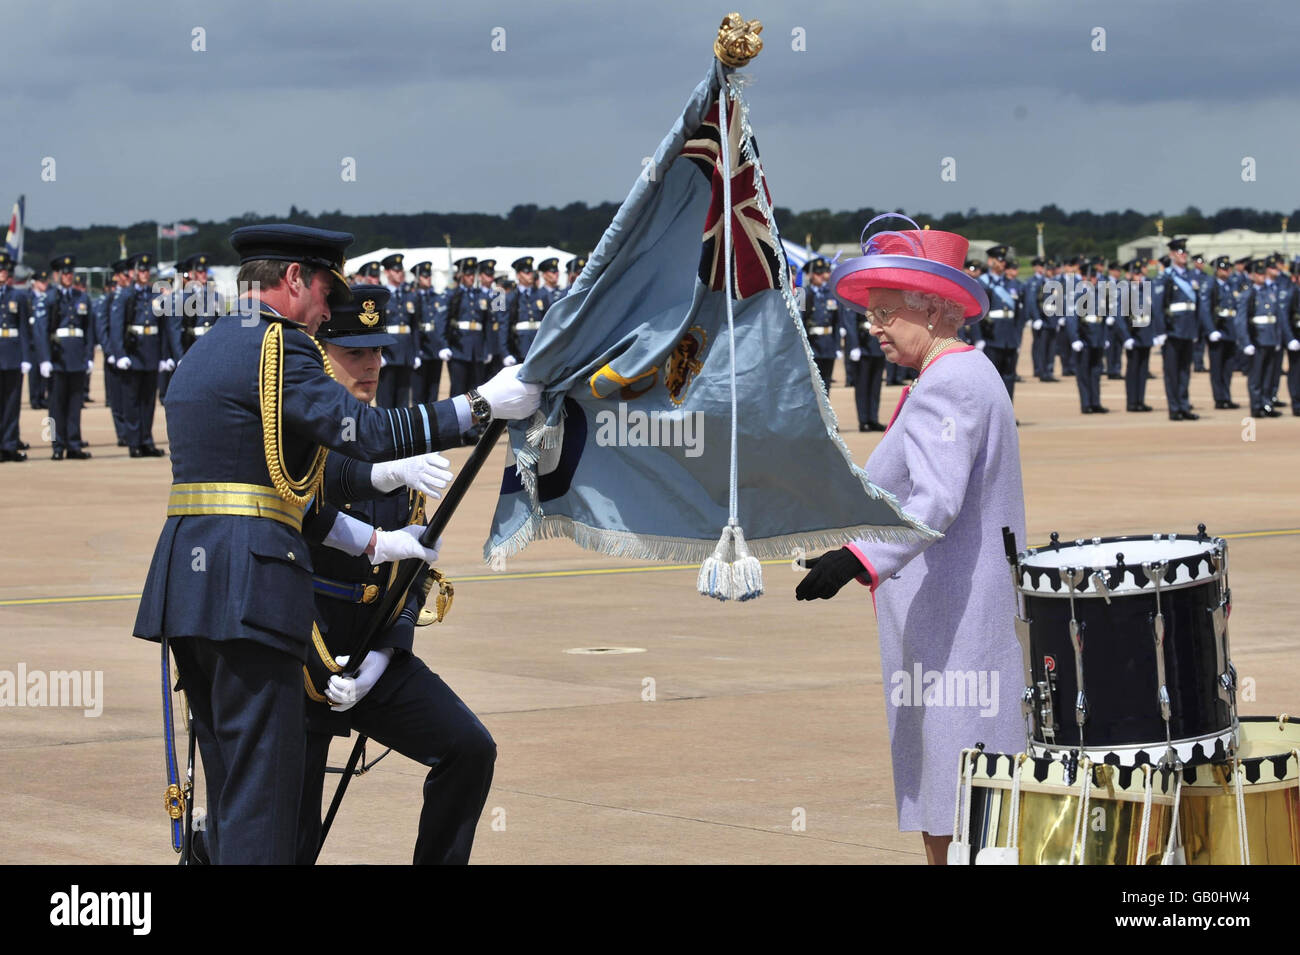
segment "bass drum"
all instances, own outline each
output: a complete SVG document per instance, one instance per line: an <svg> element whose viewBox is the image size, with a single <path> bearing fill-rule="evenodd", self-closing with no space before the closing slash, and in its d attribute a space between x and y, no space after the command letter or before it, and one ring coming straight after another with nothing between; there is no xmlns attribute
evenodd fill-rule
<svg viewBox="0 0 1300 955"><path fill-rule="evenodd" d="M1019 554L1014 568L1028 629L1030 684L1027 699L1032 719L1029 752L1050 757L1079 752L1093 761L1126 767L1162 761L1171 745L1184 765L1227 759L1233 748L1235 717L1235 676L1229 661L1227 630L1228 603L1226 541L1199 537L1160 536L1094 538L1061 545L1054 533L1052 545Z"/></svg>
<svg viewBox="0 0 1300 955"><path fill-rule="evenodd" d="M1300 865L1300 724L1283 717L1242 717L1240 743L1235 759L1226 763L1187 768L1181 800L1179 827L1188 864L1239 864ZM1247 852L1243 853L1239 820L1244 818ZM1238 815L1238 781L1242 811Z"/></svg>

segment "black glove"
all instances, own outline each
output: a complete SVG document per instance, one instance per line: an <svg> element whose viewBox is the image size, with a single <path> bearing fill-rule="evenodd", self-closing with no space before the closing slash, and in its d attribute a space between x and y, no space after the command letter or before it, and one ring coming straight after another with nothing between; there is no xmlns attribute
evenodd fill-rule
<svg viewBox="0 0 1300 955"><path fill-rule="evenodd" d="M809 571L796 588L796 600L828 599L836 595L842 587L864 573L866 569L858 557L847 546L804 562Z"/></svg>

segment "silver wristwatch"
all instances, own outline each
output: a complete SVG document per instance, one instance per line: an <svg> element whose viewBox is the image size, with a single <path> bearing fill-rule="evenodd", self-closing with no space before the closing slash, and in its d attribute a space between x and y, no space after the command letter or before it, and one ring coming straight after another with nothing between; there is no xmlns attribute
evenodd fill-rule
<svg viewBox="0 0 1300 955"><path fill-rule="evenodd" d="M466 392L466 397L469 402L474 425L491 423L492 415L490 403L479 392L476 388L472 388Z"/></svg>

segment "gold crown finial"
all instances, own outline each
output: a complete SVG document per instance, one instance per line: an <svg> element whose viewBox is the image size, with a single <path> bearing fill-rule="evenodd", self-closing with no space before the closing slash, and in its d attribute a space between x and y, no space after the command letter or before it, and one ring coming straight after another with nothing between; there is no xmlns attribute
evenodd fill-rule
<svg viewBox="0 0 1300 955"><path fill-rule="evenodd" d="M763 44L758 34L764 29L762 23L757 20L746 21L739 13L733 12L726 15L722 21L713 47L716 56L726 67L737 68L745 66L761 51Z"/></svg>

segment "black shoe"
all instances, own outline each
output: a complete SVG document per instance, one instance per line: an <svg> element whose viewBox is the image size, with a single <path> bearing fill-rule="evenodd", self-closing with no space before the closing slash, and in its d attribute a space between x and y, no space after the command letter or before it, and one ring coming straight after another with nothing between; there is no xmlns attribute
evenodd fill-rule
<svg viewBox="0 0 1300 955"><path fill-rule="evenodd" d="M1153 407L1146 404L1141 404L1136 408L1140 412L1150 412L1155 411Z"/></svg>
<svg viewBox="0 0 1300 955"><path fill-rule="evenodd" d="M1125 408L1127 412L1136 412L1139 410L1137 405L1129 405Z"/></svg>
<svg viewBox="0 0 1300 955"><path fill-rule="evenodd" d="M129 458L138 458L146 456L144 449L138 446L131 446L129 449Z"/></svg>
<svg viewBox="0 0 1300 955"><path fill-rule="evenodd" d="M125 439L119 438L117 441L117 447L129 447Z"/></svg>
<svg viewBox="0 0 1300 955"><path fill-rule="evenodd" d="M1231 401L1225 402L1225 408L1230 409L1239 409L1242 405Z"/></svg>
<svg viewBox="0 0 1300 955"><path fill-rule="evenodd" d="M1184 420L1185 416L1184 412L1178 411L1180 412L1171 412L1169 415L1169 419L1172 421L1179 421Z"/></svg>
<svg viewBox="0 0 1300 955"><path fill-rule="evenodd" d="M13 451L0 451L0 462L7 462L11 461L16 462L27 461L27 455L21 450L15 450Z"/></svg>
<svg viewBox="0 0 1300 955"><path fill-rule="evenodd" d="M1084 414L1092 414L1096 411L1093 406L1082 407L1081 412Z"/></svg>
<svg viewBox="0 0 1300 955"><path fill-rule="evenodd" d="M154 457L165 457L168 453L152 445L142 447L143 456Z"/></svg>
<svg viewBox="0 0 1300 955"><path fill-rule="evenodd" d="M27 442L19 441L17 444L17 450L21 451L25 451L30 450L30 446Z"/></svg>
<svg viewBox="0 0 1300 955"><path fill-rule="evenodd" d="M1093 412L1100 414L1109 413L1109 409L1103 406L1097 405L1092 407Z"/></svg>
<svg viewBox="0 0 1300 955"><path fill-rule="evenodd" d="M1271 406L1265 406L1264 411L1264 416L1269 417L1282 417L1281 413Z"/></svg>
<svg viewBox="0 0 1300 955"><path fill-rule="evenodd" d="M70 459L86 460L92 457L91 453L78 449L72 449L67 452L67 457Z"/></svg>
<svg viewBox="0 0 1300 955"><path fill-rule="evenodd" d="M1121 374L1111 374L1106 377L1110 380L1123 380L1124 376Z"/></svg>
<svg viewBox="0 0 1300 955"><path fill-rule="evenodd" d="M1229 403L1222 401L1215 401L1215 410L1225 410L1229 408Z"/></svg>
<svg viewBox="0 0 1300 955"><path fill-rule="evenodd" d="M1047 383L1054 383L1059 382L1060 379L1051 375L1049 375L1041 379L1042 382Z"/></svg>
<svg viewBox="0 0 1300 955"><path fill-rule="evenodd" d="M1192 411L1187 411L1182 413L1183 420L1199 420L1200 416Z"/></svg>
<svg viewBox="0 0 1300 955"><path fill-rule="evenodd" d="M1024 379L1020 376L1016 375L1014 379L1015 384L1016 383L1023 383Z"/></svg>
<svg viewBox="0 0 1300 955"><path fill-rule="evenodd" d="M1261 417L1265 416L1263 410L1259 409L1253 409L1252 407L1250 414L1253 417Z"/></svg>
<svg viewBox="0 0 1300 955"><path fill-rule="evenodd" d="M51 459L56 461L63 460L64 456L64 450L60 448L57 448L52 451Z"/></svg>
<svg viewBox="0 0 1300 955"><path fill-rule="evenodd" d="M875 422L869 422L867 426L867 431L879 432L883 432L887 430L887 425L877 421Z"/></svg>

